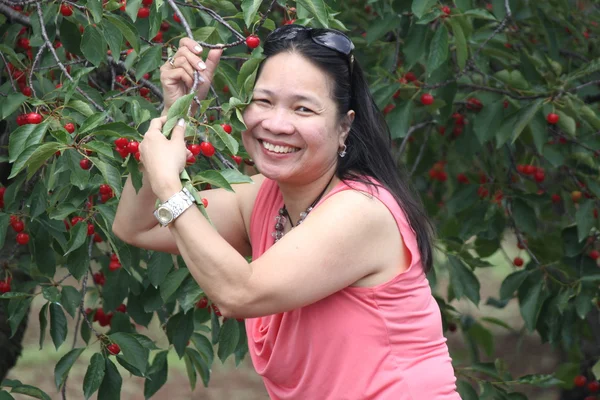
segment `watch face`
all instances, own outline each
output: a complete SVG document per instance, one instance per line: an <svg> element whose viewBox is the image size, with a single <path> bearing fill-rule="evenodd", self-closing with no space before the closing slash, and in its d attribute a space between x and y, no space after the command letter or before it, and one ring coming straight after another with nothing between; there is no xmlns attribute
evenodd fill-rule
<svg viewBox="0 0 600 400"><path fill-rule="evenodd" d="M172 212L168 209L164 207L160 207L157 211L157 215L160 222L164 224L168 223L172 220L173 216Z"/></svg>

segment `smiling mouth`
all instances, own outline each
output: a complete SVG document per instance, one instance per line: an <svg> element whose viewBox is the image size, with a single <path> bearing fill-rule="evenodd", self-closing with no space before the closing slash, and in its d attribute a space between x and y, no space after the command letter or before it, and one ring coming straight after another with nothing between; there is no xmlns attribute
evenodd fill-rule
<svg viewBox="0 0 600 400"><path fill-rule="evenodd" d="M259 141L266 150L276 153L283 154L291 153L299 151L301 149L294 147L278 145L275 145L263 140L259 140Z"/></svg>

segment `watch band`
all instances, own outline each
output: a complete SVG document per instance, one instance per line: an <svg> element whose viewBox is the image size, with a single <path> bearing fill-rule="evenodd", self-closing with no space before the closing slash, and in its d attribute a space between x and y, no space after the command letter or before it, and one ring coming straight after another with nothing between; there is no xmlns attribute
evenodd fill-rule
<svg viewBox="0 0 600 400"><path fill-rule="evenodd" d="M184 188L172 196L166 201L160 205L154 213L159 222L162 226L166 226L177 218L186 210L195 203L195 200L191 193L185 188ZM159 215L161 209L165 209L167 211L171 214L171 218L165 222Z"/></svg>

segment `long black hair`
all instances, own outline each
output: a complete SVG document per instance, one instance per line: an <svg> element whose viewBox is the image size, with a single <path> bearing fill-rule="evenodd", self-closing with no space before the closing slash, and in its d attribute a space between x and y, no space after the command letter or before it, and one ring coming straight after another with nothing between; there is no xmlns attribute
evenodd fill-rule
<svg viewBox="0 0 600 400"><path fill-rule="evenodd" d="M355 58L352 63L348 56L312 41L309 29L285 40L267 40L264 44L264 59L257 72L257 79L260 74L265 61L271 57L283 52L294 52L306 58L330 76L333 81L332 98L337 104L340 120L345 117L348 110L355 110L355 117L346 140L347 152L345 156L338 158L336 176L343 181L358 181L374 187L373 183L365 180L364 176L374 178L393 194L405 213L410 224L416 234L423 267L427 273L432 267L432 251L433 229L420 198L410 183L408 175L403 167L396 165L391 151L392 141L389 128L382 113L378 108L372 96L361 67Z"/></svg>

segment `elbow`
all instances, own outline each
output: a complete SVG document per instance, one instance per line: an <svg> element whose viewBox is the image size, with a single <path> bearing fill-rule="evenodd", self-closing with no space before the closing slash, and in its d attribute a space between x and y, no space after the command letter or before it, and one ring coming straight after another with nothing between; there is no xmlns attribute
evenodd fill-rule
<svg viewBox="0 0 600 400"><path fill-rule="evenodd" d="M123 228L123 225L118 223L116 219L115 220L112 225L112 231L115 236L124 242L130 245L133 245L132 235L128 234Z"/></svg>

